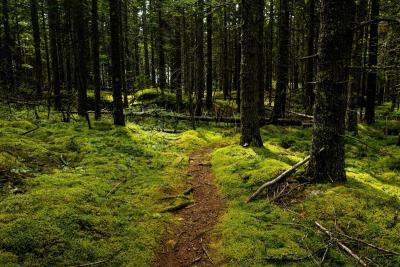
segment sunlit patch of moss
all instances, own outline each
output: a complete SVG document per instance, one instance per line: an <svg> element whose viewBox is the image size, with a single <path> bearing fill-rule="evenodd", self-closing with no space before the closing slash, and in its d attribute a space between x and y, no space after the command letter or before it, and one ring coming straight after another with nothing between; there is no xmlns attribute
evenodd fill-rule
<svg viewBox="0 0 400 267"><path fill-rule="evenodd" d="M221 140L221 135L210 133L206 130L178 135L143 130L138 125L130 123L125 127L114 127L110 118L104 117L102 121L97 122L92 119L93 130L89 130L85 121L80 119L70 123L61 123L58 114L52 114L50 120L42 120L38 129L26 135L19 135L36 127L33 123L28 122L17 111L10 121L8 117L0 117L2 128L0 142L0 169L3 165L10 165L10 174L16 177L16 172L25 173L20 179L22 184L11 184L4 187L0 194L0 266L17 266L14 261L23 266L68 266L106 260L106 266L151 266L154 259L154 253L165 228L165 222L174 220L171 214L159 213L171 203L160 200L163 196L173 194L182 189L182 180L187 179L184 170L188 163L187 157L190 152Z"/></svg>
<svg viewBox="0 0 400 267"><path fill-rule="evenodd" d="M227 203L228 207L216 231L213 245L214 257L221 266L312 266L323 257L329 238L315 227L316 220L335 233L339 227L346 234L394 251L400 251L398 240L400 226L392 223L395 211L400 209L399 195L398 162L399 148L394 145L396 140L373 127L360 124L360 141L346 139L346 157L348 181L345 185L307 185L304 194L304 200L298 203L287 203L287 208L268 203L263 197L249 204L244 203L260 184L271 179L294 163L307 156L311 138L311 129L284 128L273 126L267 126L262 129L264 148L260 149L231 146L219 149L213 153L212 161L217 183ZM360 256L367 256L383 266L397 266L400 262L400 257L383 257L381 252L367 247L348 244ZM330 266L355 266L354 260L336 247L330 247L325 256L325 265ZM298 262L289 259L308 258ZM257 176L256 182L251 180L251 176ZM314 259L306 257L312 252Z"/></svg>

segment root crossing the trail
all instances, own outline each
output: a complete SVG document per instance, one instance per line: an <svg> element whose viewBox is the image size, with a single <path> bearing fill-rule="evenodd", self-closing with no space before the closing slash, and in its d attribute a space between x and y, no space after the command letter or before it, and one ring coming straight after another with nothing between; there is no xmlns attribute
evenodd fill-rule
<svg viewBox="0 0 400 267"><path fill-rule="evenodd" d="M172 227L171 232L165 237L157 255L155 266L165 267L186 266L211 266L214 264L209 252L210 234L218 222L224 210L224 204L219 194L215 184L210 161L212 148L208 148L192 153L189 158L190 164L188 168L188 174L192 179L189 180L187 186L193 189L193 196L194 204L187 207L179 212L179 216L182 218L182 222Z"/></svg>

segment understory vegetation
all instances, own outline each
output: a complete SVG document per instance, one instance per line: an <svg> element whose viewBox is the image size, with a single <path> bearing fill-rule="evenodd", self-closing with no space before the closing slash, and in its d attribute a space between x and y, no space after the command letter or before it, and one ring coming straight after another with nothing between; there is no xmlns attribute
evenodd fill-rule
<svg viewBox="0 0 400 267"><path fill-rule="evenodd" d="M163 212L169 207L179 204L181 200L164 198L182 192L188 177L185 172L191 152L211 146L216 148L211 156L216 183L227 206L219 224L212 232L211 256L217 266L313 266L323 261L328 266L352 266L357 263L338 247L336 243L315 226L316 221L340 237L358 254L379 265L394 266L400 264L400 257L368 246L345 237L346 235L369 243L392 252L400 252L400 227L395 217L400 207L400 155L396 136L386 135L382 128L400 129L398 121L380 120L373 126L359 125L359 137L348 136L346 144L347 171L348 181L345 185L308 183L305 167L278 188L272 188L256 201L247 204L246 199L263 183L272 179L308 155L312 129L299 127L285 127L269 125L262 128L263 148L247 148L237 145L239 139L238 128L220 123L199 123L194 131L190 123L154 118L137 119L123 127L114 127L110 116L92 123L93 129L89 130L84 119L77 117L70 123L61 123L59 113L51 114L48 120L46 110L39 110L36 117L35 112L2 106L0 125L0 171L1 175L0 212L0 266L69 266L97 262L101 266L151 266L161 239L171 224L180 224L180 216ZM182 134L170 134L150 129L171 128L185 130ZM381 116L390 115L386 104L379 109Z"/></svg>

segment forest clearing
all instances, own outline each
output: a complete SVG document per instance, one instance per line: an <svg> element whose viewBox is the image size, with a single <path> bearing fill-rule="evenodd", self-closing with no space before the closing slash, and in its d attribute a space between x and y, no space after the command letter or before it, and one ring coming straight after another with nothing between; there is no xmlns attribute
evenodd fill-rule
<svg viewBox="0 0 400 267"><path fill-rule="evenodd" d="M0 45L0 267L82 266L155 266L400 266L400 255L400 4L396 1L364 0L223 0L1 0Z"/></svg>

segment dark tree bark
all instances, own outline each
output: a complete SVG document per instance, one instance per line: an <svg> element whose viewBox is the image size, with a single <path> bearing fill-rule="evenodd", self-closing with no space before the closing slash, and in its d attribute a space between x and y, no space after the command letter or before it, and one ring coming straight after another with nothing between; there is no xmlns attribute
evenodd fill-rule
<svg viewBox="0 0 400 267"><path fill-rule="evenodd" d="M285 117L286 109L286 97L288 85L289 75L289 52L290 40L289 36L290 32L289 27L289 5L288 0L280 0L280 8L279 31L279 41L278 62L277 83L275 101L272 119L275 123L277 119Z"/></svg>
<svg viewBox="0 0 400 267"><path fill-rule="evenodd" d="M159 86L163 94L166 87L166 69L165 62L164 41L164 32L165 24L164 20L162 16L162 0L157 0L158 2L157 8L158 20L158 32L157 39L158 37L157 43L158 47L158 60L159 82Z"/></svg>
<svg viewBox="0 0 400 267"><path fill-rule="evenodd" d="M204 58L204 22L203 24L204 16L204 0L199 0L197 4L196 31L196 110L195 114L199 117L202 113L202 110L204 94L204 85L205 81L204 72L204 67L205 63Z"/></svg>
<svg viewBox="0 0 400 267"><path fill-rule="evenodd" d="M98 0L92 0L92 7L91 11L92 17L92 25L91 23L92 31L92 52L93 74L94 93L95 99L95 118L96 120L100 119L101 115L101 79L100 74L99 41L99 35L98 22L99 18L98 11Z"/></svg>
<svg viewBox="0 0 400 267"><path fill-rule="evenodd" d="M30 2L31 14L31 20L33 32L34 41L35 57L35 74L36 92L36 96L41 98L42 94L43 79L42 72L42 66L41 45L41 41L39 24L38 15L38 7L37 0L31 0Z"/></svg>
<svg viewBox="0 0 400 267"><path fill-rule="evenodd" d="M48 86L51 87L51 74L50 59L48 43L48 40L46 28L45 10L44 6L45 6L44 2L42 2L41 13L42 25L44 40L45 49L46 65L46 69Z"/></svg>
<svg viewBox="0 0 400 267"><path fill-rule="evenodd" d="M127 24L128 24L126 16L127 8L127 2L123 0L121 1L120 7L119 5L121 17L120 20L121 21L120 26L120 36L121 40L120 44L121 48L120 47L121 55L121 70L123 99L123 103L125 108L128 108L129 105L128 100L127 77L127 60L128 56L127 37Z"/></svg>
<svg viewBox="0 0 400 267"><path fill-rule="evenodd" d="M50 47L51 62L52 80L52 87L54 94L55 108L59 111L61 108L61 86L59 68L58 41L58 35L57 30L59 21L58 20L58 5L56 0L47 0L48 10L49 31Z"/></svg>
<svg viewBox="0 0 400 267"><path fill-rule="evenodd" d="M400 146L400 133L399 135L397 143L397 146Z"/></svg>
<svg viewBox="0 0 400 267"><path fill-rule="evenodd" d="M236 25L237 29L235 30L234 45L234 86L236 90L237 94L236 97L236 101L238 109L238 112L240 112L241 94L240 78L241 60L241 46L240 41L241 29L240 25L241 21L240 17L241 11L239 5L239 9L237 11L238 15L237 16Z"/></svg>
<svg viewBox="0 0 400 267"><path fill-rule="evenodd" d="M308 5L308 12L309 20L307 42L307 56L309 57L306 62L305 89L304 91L305 93L304 105L306 114L310 115L313 111L313 107L315 98L314 91L314 87L315 61L315 57L313 56L315 53L315 45L316 37L315 39L316 29L316 19L315 0L309 0Z"/></svg>
<svg viewBox="0 0 400 267"><path fill-rule="evenodd" d="M212 41L213 31L213 23L212 6L212 2L213 1L209 0L207 4L208 4L207 13L207 70L206 91L206 107L209 112L212 108L213 102L212 104L213 82L213 45Z"/></svg>
<svg viewBox="0 0 400 267"><path fill-rule="evenodd" d="M75 68L77 77L78 101L78 114L83 117L87 117L87 88L88 84L87 80L88 74L88 55L89 51L88 46L88 25L86 9L86 5L85 1L79 0L73 0L73 8L74 12L72 12L73 22L73 26L75 34L75 44L74 48L78 51L75 52L76 57L75 60Z"/></svg>
<svg viewBox="0 0 400 267"><path fill-rule="evenodd" d="M173 58L171 66L171 86L174 91L176 96L176 100L177 110L179 111L182 104L182 55L181 50L182 52L181 41L181 29L182 31L181 22L181 17L177 16L173 19L175 20L175 24L173 40Z"/></svg>
<svg viewBox="0 0 400 267"><path fill-rule="evenodd" d="M367 98L366 101L365 120L368 124L372 124L375 120L375 104L377 85L377 77L376 70L369 70L367 77L367 83L366 94ZM376 66L378 62L378 43L379 39L378 32L378 21L370 24L369 55L369 60L368 64L370 68ZM371 20L374 20L379 17L380 7L380 0L371 0Z"/></svg>
<svg viewBox="0 0 400 267"><path fill-rule="evenodd" d="M264 21L264 17L263 13L264 7L264 0L241 0L242 36L242 58L241 81L241 144L245 146L251 145L254 146L263 146L263 144L260 133L260 128L259 107L258 103L259 97L259 75L258 70L260 62L258 58L259 54L263 52L263 41L259 36L259 30Z"/></svg>
<svg viewBox="0 0 400 267"><path fill-rule="evenodd" d="M110 9L111 43L112 71L113 89L113 100L114 108L113 112L114 118L114 124L116 125L125 126L125 119L123 109L122 92L122 84L121 61L121 48L120 43L122 40L120 33L121 21L121 0L110 0Z"/></svg>
<svg viewBox="0 0 400 267"><path fill-rule="evenodd" d="M273 85L273 56L274 34L274 4L272 0L271 0L269 6L269 21L267 29L266 44L266 71L265 69L266 77L266 86L268 90L269 105L270 104L272 103Z"/></svg>
<svg viewBox="0 0 400 267"><path fill-rule="evenodd" d="M347 87L348 71L344 66L348 66L352 45L352 38L353 18L355 6L353 1L343 0L322 0L321 5L321 25L319 39L319 56L316 92L316 96L314 110L314 126L309 173L314 182L342 182L346 180L345 167L344 135L345 133L345 116L347 92L346 87Z"/></svg>
<svg viewBox="0 0 400 267"><path fill-rule="evenodd" d="M347 131L355 133L353 134L358 134L358 120L357 107L359 106L360 94L362 83L362 77L363 69L352 69L350 73L349 79L348 94L347 117ZM351 66L362 66L363 62L363 46L364 42L363 38L364 34L364 27L354 32L353 45L351 59ZM365 21L367 17L367 10L368 0L360 0L357 4L357 8L355 22L358 23Z"/></svg>
<svg viewBox="0 0 400 267"><path fill-rule="evenodd" d="M260 46L257 48L258 56L257 54L258 66L257 72L258 78L257 76L258 86L258 99L257 99L259 119L260 119L260 123L262 122L265 116L265 107L264 103L265 97L265 81L264 77L265 73L264 74L265 68L265 64L264 45L265 47L264 38L264 23L265 19L264 16L264 12L262 12L262 21L258 23L257 22L257 26L256 30L257 30L258 41L255 45Z"/></svg>
<svg viewBox="0 0 400 267"><path fill-rule="evenodd" d="M5 72L6 78L5 78L7 85L8 88L8 92L13 92L15 89L14 71L13 68L12 47L13 47L12 42L10 30L9 17L9 11L8 0L2 0L2 6L4 34L4 52L6 64L5 68L6 68Z"/></svg>

